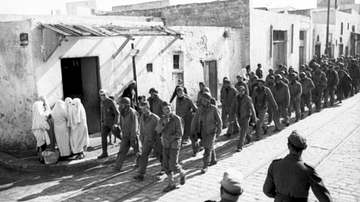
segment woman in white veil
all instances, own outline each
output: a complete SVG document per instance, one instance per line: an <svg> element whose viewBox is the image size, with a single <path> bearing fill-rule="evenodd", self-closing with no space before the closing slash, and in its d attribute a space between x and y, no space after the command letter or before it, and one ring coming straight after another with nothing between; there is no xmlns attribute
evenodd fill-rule
<svg viewBox="0 0 360 202"><path fill-rule="evenodd" d="M58 100L55 104L55 105L52 111L52 117L54 121L54 129L56 141L60 152L60 156L62 157L66 157L70 156L71 152L70 146L69 131L69 127L67 126L68 116L68 111L65 102L61 100Z"/></svg>
<svg viewBox="0 0 360 202"><path fill-rule="evenodd" d="M32 111L32 131L36 139L37 143L37 149L39 161L44 164L44 159L42 155L42 152L46 150L47 145L51 144L50 143L50 139L47 131L51 128L50 127L47 121L47 116L44 110L43 102L41 101L37 101L33 104Z"/></svg>
<svg viewBox="0 0 360 202"><path fill-rule="evenodd" d="M81 159L85 157L84 152L89 145L89 139L87 123L85 110L79 98L74 98L71 106L69 109L69 118L68 125L70 128L70 141L71 149L73 154L77 155L76 159Z"/></svg>
<svg viewBox="0 0 360 202"><path fill-rule="evenodd" d="M49 102L45 96L40 96L38 100L42 102L43 102L43 108L45 115L47 119L47 121L50 127L47 131L50 139L50 145L48 147L49 149L54 150L55 150L55 144L56 140L54 132L54 125L53 120L51 115L52 111L50 108Z"/></svg>

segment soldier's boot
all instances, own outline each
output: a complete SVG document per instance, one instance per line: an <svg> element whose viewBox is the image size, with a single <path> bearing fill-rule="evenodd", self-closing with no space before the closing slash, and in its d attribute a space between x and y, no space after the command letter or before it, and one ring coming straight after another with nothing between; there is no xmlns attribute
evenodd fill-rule
<svg viewBox="0 0 360 202"><path fill-rule="evenodd" d="M168 186L163 189L163 192L169 192L175 189L176 188L173 177L173 173L169 173L171 174L168 174Z"/></svg>
<svg viewBox="0 0 360 202"><path fill-rule="evenodd" d="M181 170L180 173L180 184L183 185L186 183L186 174L185 170Z"/></svg>

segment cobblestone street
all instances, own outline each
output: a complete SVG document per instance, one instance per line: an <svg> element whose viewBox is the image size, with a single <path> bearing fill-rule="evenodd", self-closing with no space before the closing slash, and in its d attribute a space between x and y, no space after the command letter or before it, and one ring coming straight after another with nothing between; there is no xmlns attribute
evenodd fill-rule
<svg viewBox="0 0 360 202"><path fill-rule="evenodd" d="M219 182L226 168L233 167L243 172L246 184L245 191L240 199L247 202L260 201L273 201L262 193L262 186L264 182L268 167L272 160L284 157L288 152L286 144L288 135L296 129L308 138L309 146L304 152L303 159L311 165L315 166L335 201L360 201L360 194L359 190L360 184L360 132L359 128L360 118L360 95L357 95L332 108L328 108L297 123L292 124L278 133L270 135L264 139L253 143L244 148L242 152L236 154L235 147L238 137L232 137L229 141L220 135L216 144L218 159L218 164L210 167L209 171L205 174L199 173L202 166L201 155L191 158L191 150L187 146L181 153L180 159L183 166L187 171L188 177L186 184L169 193L163 194L162 190L166 185L165 175L161 176L155 175L161 170L158 162L152 158L143 182L137 182L131 178L136 174L136 170L133 166L135 157L130 156L122 172L116 173L111 171L112 167L105 162L102 165L85 170L70 171L59 173L21 173L3 170L0 197L1 201L134 201L192 201L219 200ZM311 192L309 201L317 201Z"/></svg>

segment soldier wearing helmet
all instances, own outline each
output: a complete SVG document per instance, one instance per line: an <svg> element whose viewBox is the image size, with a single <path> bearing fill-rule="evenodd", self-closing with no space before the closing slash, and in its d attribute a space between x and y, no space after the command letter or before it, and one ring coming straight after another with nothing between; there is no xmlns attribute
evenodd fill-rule
<svg viewBox="0 0 360 202"><path fill-rule="evenodd" d="M212 97L209 92L204 92L202 95L201 105L196 112L194 117L191 123L191 130L190 128L192 134L201 134L202 140L202 144L204 148L205 152L204 152L202 173L207 172L209 165L215 165L217 162L214 145L215 145L215 139L221 134L222 126L222 121L220 115L220 111L215 105L211 104Z"/></svg>
<svg viewBox="0 0 360 202"><path fill-rule="evenodd" d="M135 167L138 167L139 163L139 159L141 154L141 144L139 140L139 136L140 130L138 120L138 114L136 110L130 107L131 103L130 99L127 97L123 97L120 101L120 124L122 131L122 139L116 161L113 170L118 172L121 170L127 154L131 146L132 147L136 156L136 163Z"/></svg>
<svg viewBox="0 0 360 202"><path fill-rule="evenodd" d="M230 119L230 108L233 100L237 93L237 90L233 87L235 86L231 85L230 81L227 77L223 77L223 85L220 94L220 99L222 106L222 111L221 115L222 119L223 127L224 128L228 127L227 133L225 134L229 139L231 135L235 134L239 131L239 127L238 126L234 121Z"/></svg>
<svg viewBox="0 0 360 202"><path fill-rule="evenodd" d="M119 118L120 112L119 111L114 100L110 99L108 94L106 90L102 88L99 92L102 101L101 106L101 118L102 122L101 131L102 153L98 158L99 159L105 158L108 156L107 149L108 144L107 143L107 137L112 130L113 132L117 126L118 128ZM110 142L111 144L111 139Z"/></svg>
<svg viewBox="0 0 360 202"><path fill-rule="evenodd" d="M257 119L256 114L252 100L249 96L245 94L245 89L243 86L239 86L238 91L239 93L233 100L230 111L230 116L232 121L238 121L238 122L240 126L240 135L239 140L237 146L237 152L240 152L245 143L245 137L249 143L251 141L251 137L248 133L247 135L247 130L249 126L250 119L253 118L254 121L257 122Z"/></svg>
<svg viewBox="0 0 360 202"><path fill-rule="evenodd" d="M158 90L157 90L154 88L150 88L149 92L150 96L147 100L149 103L150 107L150 111L160 117L163 115L162 105L163 101L159 96L158 94Z"/></svg>
<svg viewBox="0 0 360 202"><path fill-rule="evenodd" d="M255 89L252 98L255 108L257 116L259 120L256 124L256 130L255 135L257 139L260 139L261 133L261 129L263 129L265 135L266 133L267 135L267 127L264 123L264 121L265 115L268 110L268 105L272 105L274 109L278 108L274 98L269 88L265 86L265 81L261 79L258 79L258 85Z"/></svg>
<svg viewBox="0 0 360 202"><path fill-rule="evenodd" d="M326 72L327 81L327 85L324 91L324 108L328 107L328 102L330 97L330 106L333 106L335 101L335 91L338 85L339 81L338 73L334 70L334 65L330 64L332 65L328 65L328 69Z"/></svg>
<svg viewBox="0 0 360 202"><path fill-rule="evenodd" d="M166 102L163 102L163 107L164 115L160 119L155 129L161 136L161 140L163 147L163 167L168 179L168 186L162 190L165 192L168 192L175 189L176 185L174 181L174 173L180 173L180 183L181 185L185 184L186 180L186 173L178 162L181 145L182 137L184 130L184 123L183 119L179 116L173 113L171 107L170 103Z"/></svg>
<svg viewBox="0 0 360 202"><path fill-rule="evenodd" d="M300 104L302 92L302 85L297 81L298 79L298 77L296 73L290 73L289 77L290 79L289 87L290 95L290 106L288 109L288 115L290 119L292 110L296 111L295 112L296 119L295 122L299 121L300 117Z"/></svg>
<svg viewBox="0 0 360 202"><path fill-rule="evenodd" d="M184 89L185 88L180 87L178 88L177 88L176 109L176 115L180 116L184 121L185 125L184 126L184 132L182 142L184 144L188 144L190 138L191 142L192 148L193 149L193 153L196 154L197 152L197 145L196 147L197 142L194 138L190 133L190 127L193 114L197 109L197 107L187 94L185 94Z"/></svg>
<svg viewBox="0 0 360 202"><path fill-rule="evenodd" d="M311 100L312 96L311 95L313 90L315 86L313 82L310 78L308 78L305 72L301 72L300 75L300 83L302 87L302 92L300 106L301 114L301 118L305 117L304 116L305 108L304 110L305 104L308 108L308 115L309 117L312 113L312 109Z"/></svg>
<svg viewBox="0 0 360 202"><path fill-rule="evenodd" d="M138 175L134 176L133 178L141 181L143 180L147 165L148 165L148 161L149 155L154 148L154 154L156 157L160 162L161 165L162 163L162 152L158 151L163 148L156 148L157 144L156 144L159 140L155 129L160 119L158 116L150 111L150 106L149 102L145 101L145 102L140 103L140 109L142 110L142 114L139 120L140 124L140 137L142 148L142 152L139 160L139 164Z"/></svg>
<svg viewBox="0 0 360 202"><path fill-rule="evenodd" d="M315 85L314 93L313 96L314 100L313 100L316 106L316 110L318 113L321 109L321 103L323 96L323 92L327 85L327 81L326 74L320 69L320 65L319 64L315 64L315 71L313 72L312 79Z"/></svg>
<svg viewBox="0 0 360 202"><path fill-rule="evenodd" d="M283 119L283 123L287 126L289 125L289 118L287 112L287 108L289 107L290 103L290 94L289 89L287 84L286 84L282 81L283 77L279 74L275 74L275 84L271 89L273 95L278 107L278 110L274 110L274 112L275 132L280 130L280 115L281 115Z"/></svg>

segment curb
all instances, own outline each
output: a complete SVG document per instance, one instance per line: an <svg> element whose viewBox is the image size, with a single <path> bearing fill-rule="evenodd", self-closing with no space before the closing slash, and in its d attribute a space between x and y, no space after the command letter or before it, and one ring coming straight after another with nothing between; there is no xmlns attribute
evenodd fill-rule
<svg viewBox="0 0 360 202"><path fill-rule="evenodd" d="M38 161L28 161L14 157L5 153L0 152L0 166L4 166L2 167L13 170L29 172L44 172L63 171L67 171L76 170L80 168L84 169L104 164L110 164L116 161L116 152L108 155L110 157L99 160L95 157L87 158L79 160L65 161L60 161L55 164L48 165L39 163Z"/></svg>
<svg viewBox="0 0 360 202"><path fill-rule="evenodd" d="M100 160L96 157L86 158L78 160L66 161L58 161L57 163L49 165L39 163L38 161L28 161L23 159L19 159L15 157L0 151L0 166L8 169L27 172L50 172L74 171L80 168L84 170L88 168L95 167L95 166L112 164L116 161L116 157L118 152L109 153L109 157ZM186 148L191 147L191 144L187 144L182 147L182 150ZM127 154L127 157L135 156L132 152ZM223 129L222 133L227 129Z"/></svg>

